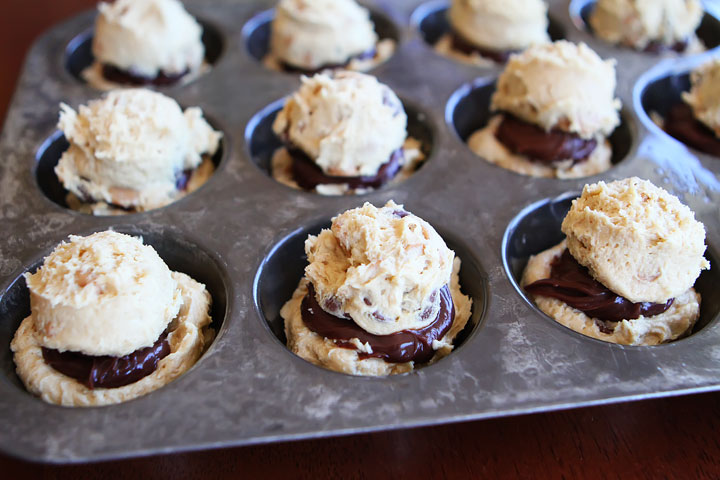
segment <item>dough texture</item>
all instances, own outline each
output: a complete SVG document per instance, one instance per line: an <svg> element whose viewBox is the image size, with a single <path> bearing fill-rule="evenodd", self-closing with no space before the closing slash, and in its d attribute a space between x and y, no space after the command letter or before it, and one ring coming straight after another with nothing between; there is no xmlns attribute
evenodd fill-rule
<svg viewBox="0 0 720 480"><path fill-rule="evenodd" d="M316 70L326 65L342 65L355 56L373 49L378 41L368 10L352 0L280 0L275 11L275 17L272 23L270 45L273 56L279 60L295 67L307 70Z"/></svg>
<svg viewBox="0 0 720 480"><path fill-rule="evenodd" d="M427 222L403 210L402 206L391 201L379 209L368 203L358 208L346 211L333 219L331 228L322 230L319 235L307 237L305 248L309 263L305 270L306 276L314 285L318 302L327 312L336 315L342 312L352 317L353 321L367 332L377 335L385 335L408 329L422 328L434 320L439 308L439 297L434 292L448 283L452 269L454 253ZM423 321L420 316L427 308L431 313Z"/></svg>
<svg viewBox="0 0 720 480"><path fill-rule="evenodd" d="M32 317L39 343L47 347L61 351L77 351L89 355L123 356L153 344L178 312L182 303L176 281L172 278L170 270L151 246L143 245L139 238L111 231L96 233L86 237L70 236L70 241L59 244L34 274L24 274L30 292Z"/></svg>
<svg viewBox="0 0 720 480"><path fill-rule="evenodd" d="M652 42L658 42L669 47L678 42L689 41L697 41L694 31L698 28L704 14L702 6L699 0L598 0L590 18L590 24L597 36L611 43L625 45L642 51Z"/></svg>
<svg viewBox="0 0 720 480"><path fill-rule="evenodd" d="M576 44L563 40L552 43L532 46L523 52L512 56L498 79L496 91L492 97L491 109L510 112L524 121L538 125L548 131L554 128L577 134L586 140L600 134L607 137L620 123L619 110L621 106L620 100L614 97L616 84L615 61L602 59L584 43Z"/></svg>
<svg viewBox="0 0 720 480"><path fill-rule="evenodd" d="M222 133L215 130L204 120L201 108L191 107L183 111L175 100L147 89L114 90L102 98L81 106L77 111L62 103L58 127L62 130L70 144L54 170L67 190L80 198L90 197L95 201L141 211L165 206L183 195L176 187L178 175L185 170L195 170L201 163L204 155L212 156L218 148Z"/></svg>
<svg viewBox="0 0 720 480"><path fill-rule="evenodd" d="M496 134L498 127L502 121L502 113L492 117L487 126L475 132L467 141L469 148L476 154L489 162L514 172L535 177L558 178L564 179L573 178L580 178L600 173L608 170L611 166L612 149L609 141L599 135L595 138L598 142L597 146L586 160L577 164L570 160L557 162L552 165L546 165L542 163L533 161L526 156L513 153L501 142L497 139Z"/></svg>
<svg viewBox="0 0 720 480"><path fill-rule="evenodd" d="M609 342L627 345L655 345L677 339L690 333L699 316L701 296L691 288L676 296L671 307L663 313L649 317L640 316L636 319L604 323L607 327L613 329L612 333L605 333L595 319L557 299L538 295L533 298L539 309L561 324L586 336ZM522 288L538 280L550 278L551 262L563 253L567 243L564 241L557 245L530 258L521 281Z"/></svg>
<svg viewBox="0 0 720 480"><path fill-rule="evenodd" d="M310 78L303 77L301 88L288 99L274 121L273 130L278 136L304 151L328 176L359 176L376 174L380 166L388 161L392 153L402 147L407 137L407 118L401 102L390 88L378 82L375 77L355 72L340 71L333 76L318 74Z"/></svg>
<svg viewBox="0 0 720 480"><path fill-rule="evenodd" d="M691 106L695 116L698 120L714 131L716 136L720 138L720 60L714 59L704 64L691 73L691 88L690 92L683 92L683 98L686 103Z"/></svg>
<svg viewBox="0 0 720 480"><path fill-rule="evenodd" d="M531 45L546 43L550 41L547 31L548 24L547 11L547 5L541 0L453 0L449 10L449 21L454 31L469 42L483 48L499 51L522 50Z"/></svg>
<svg viewBox="0 0 720 480"><path fill-rule="evenodd" d="M133 383L117 388L102 388L90 389L76 380L61 373L49 366L43 359L41 335L33 315L24 319L17 331L11 344L18 375L31 393L41 397L44 401L65 406L98 406L119 403L144 395L163 386L179 376L195 364L214 338L214 330L209 327L211 320L208 314L211 298L204 285L182 273L172 272L172 278L177 286L182 305L177 314L168 327L168 341L171 353L158 362L157 369L151 374ZM123 335L129 333L127 328ZM104 319L98 315L98 320Z"/></svg>
<svg viewBox="0 0 720 480"><path fill-rule="evenodd" d="M98 7L99 13L96 21L92 47L93 55L98 62L111 65L134 74L149 77L155 77L161 72L168 74L180 74L186 71L198 71L202 65L205 53L202 41L202 28L194 18L185 11L181 2L177 0L116 0L112 3L100 3Z"/></svg>
<svg viewBox="0 0 720 480"><path fill-rule="evenodd" d="M562 231L567 237L567 246L573 257L582 265L588 268L594 278L611 290L633 302L665 303L669 298L678 297L691 288L702 270L710 267L709 263L703 256L705 248L705 227L695 219L694 213L676 197L647 181L633 177L608 183L602 182L585 186L580 198L576 199L562 224Z"/></svg>

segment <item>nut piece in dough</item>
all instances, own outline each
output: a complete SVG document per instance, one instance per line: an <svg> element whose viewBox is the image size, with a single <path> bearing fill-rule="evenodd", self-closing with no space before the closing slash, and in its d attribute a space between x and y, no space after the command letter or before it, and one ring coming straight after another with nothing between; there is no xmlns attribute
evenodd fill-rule
<svg viewBox="0 0 720 480"><path fill-rule="evenodd" d="M394 40L386 39L379 40L367 9L357 4L356 0L280 0L275 10L275 15L271 27L270 53L263 61L269 67L276 70L298 70L304 73L312 73L327 68L343 67L352 70L362 71L367 70L384 61L391 56L395 48Z"/></svg>
<svg viewBox="0 0 720 480"><path fill-rule="evenodd" d="M171 83L176 78L185 82L197 76L204 67L205 48L201 40L203 30L199 23L186 12L181 2L177 0L116 0L111 3L102 2L98 6L98 12L92 46L95 62L82 73L91 85L104 90L115 88L121 83L134 85ZM104 75L104 67L110 67L128 78L123 81L115 76L108 78ZM160 77L164 77L168 80L161 83Z"/></svg>
<svg viewBox="0 0 720 480"><path fill-rule="evenodd" d="M657 48L676 49L679 44L684 47L681 51L693 53L703 49L695 34L703 16L703 9L699 0L597 0L589 21L595 34L606 41L615 44L621 44L639 50L645 50L653 47Z"/></svg>
<svg viewBox="0 0 720 480"><path fill-rule="evenodd" d="M692 109L695 117L713 131L716 137L720 139L720 60L714 59L704 64L691 73L691 91L683 93L683 99Z"/></svg>
<svg viewBox="0 0 720 480"><path fill-rule="evenodd" d="M147 89L125 89L110 92L104 97L81 106L77 111L62 103L58 125L71 145L64 153L54 171L64 186L75 198L69 198L70 207L99 214L114 214L148 210L165 206L201 186L213 172L214 166L210 158L218 149L222 133L215 130L204 120L201 108L191 107L183 111L173 99Z"/></svg>
<svg viewBox="0 0 720 480"><path fill-rule="evenodd" d="M453 339L465 326L469 318L472 301L460 292L458 277L460 262L432 227L424 221L404 210L402 206L391 201L379 209L368 203L359 208L347 211L333 219L331 228L307 239L305 248L309 263L305 271L306 275L292 297L281 310L290 349L307 360L333 370L360 375L383 375L411 371L415 362L393 363L377 357L359 355L372 353L372 347L356 341L356 349L338 346L332 339L322 337L308 328L302 318L300 306L311 282L315 292L315 299L324 311L340 320L354 323L366 332L376 335L388 335L402 331L420 329L434 322L439 312L439 289L449 285L455 311L453 323L445 336L432 344L436 359L450 352Z"/></svg>
<svg viewBox="0 0 720 480"><path fill-rule="evenodd" d="M562 231L567 237L567 245L573 257L582 265L588 268L594 278L611 290L633 302L645 302L662 303L685 292L692 287L701 271L709 268L709 263L703 256L705 248L705 227L695 219L693 212L676 197L647 181L634 177L607 183L601 181L584 187L581 197L573 201L572 206L562 224Z"/></svg>
<svg viewBox="0 0 720 480"><path fill-rule="evenodd" d="M30 391L49 402L70 406L104 405L129 400L161 387L191 367L213 338L209 314L210 297L204 286L184 274L170 271L152 247L143 245L141 239L107 230L85 237L71 236L69 243L62 242L47 258L35 274L25 274L30 293L31 315L22 322L11 343L18 374ZM116 388L89 388L81 382L58 371L45 362L42 349L76 352L83 355L121 357L153 345L166 329L170 353L160 360L155 371L135 382Z"/></svg>

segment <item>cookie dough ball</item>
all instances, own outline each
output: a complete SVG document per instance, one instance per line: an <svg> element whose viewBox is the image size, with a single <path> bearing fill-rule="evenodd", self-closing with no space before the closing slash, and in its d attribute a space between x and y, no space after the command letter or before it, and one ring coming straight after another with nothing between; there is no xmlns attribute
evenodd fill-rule
<svg viewBox="0 0 720 480"><path fill-rule="evenodd" d="M437 316L437 290L448 284L453 266L454 252L447 247L443 240L427 222L407 212L391 201L379 209L368 203L359 208L347 211L333 219L331 228L307 239L305 248L309 263L305 270L306 276L314 285L318 302L331 315L343 312L365 331L377 335L385 335L408 329L422 328Z"/></svg>
<svg viewBox="0 0 720 480"><path fill-rule="evenodd" d="M332 76L320 73L310 78L302 77L302 87L288 99L272 125L276 134L295 147L300 149L321 168L327 176L359 176L376 174L380 166L389 161L391 154L402 147L406 138L407 117L400 101L391 89L377 81L375 77L355 72L341 71Z"/></svg>
<svg viewBox="0 0 720 480"><path fill-rule="evenodd" d="M545 43L550 41L547 31L548 24L547 11L547 5L541 0L454 0L449 10L449 20L453 30L469 42L479 47L497 51L523 50L531 45Z"/></svg>
<svg viewBox="0 0 720 480"><path fill-rule="evenodd" d="M497 82L497 88L492 98L492 109L506 111L525 121L539 126L550 132L553 128L576 134L585 139L589 139L599 135L608 136L620 122L618 111L621 105L620 101L615 97L616 77L614 60L603 60L585 44L575 44L565 41L559 41L549 44L533 46L522 53L512 56Z"/></svg>
<svg viewBox="0 0 720 480"><path fill-rule="evenodd" d="M703 9L699 0L598 0L591 16L590 23L596 35L610 43L621 44L640 50L644 50L652 43L657 43L669 47L681 42L685 42L694 38L694 33L701 21L703 14Z"/></svg>
<svg viewBox="0 0 720 480"><path fill-rule="evenodd" d="M574 258L589 270L593 277L615 293L633 302L665 303L668 299L681 295L693 286L702 269L709 269L709 262L702 256L706 248L704 226L694 218L693 212L673 195L647 181L634 177L609 183L600 182L585 186L580 198L573 201L571 209L562 224L562 231L567 237L567 247Z"/></svg>
<svg viewBox="0 0 720 480"><path fill-rule="evenodd" d="M62 130L71 146L63 154L55 170L65 188L80 198L140 211L156 208L169 204L181 195L177 184L180 176L199 167L205 155L211 156L216 152L222 134L214 130L204 119L200 108L194 107L183 110L174 100L159 93L143 89L114 90L104 97L82 106L76 111L62 103L58 127Z"/></svg>
<svg viewBox="0 0 720 480"><path fill-rule="evenodd" d="M330 65L343 65L355 56L373 50L378 39L368 10L360 6L353 0L281 0L275 9L275 17L272 23L270 44L272 52L279 60L296 68L311 71Z"/></svg>
<svg viewBox="0 0 720 480"><path fill-rule="evenodd" d="M178 0L117 0L111 3L100 3L98 7L99 13L96 22L92 46L92 50L96 61L139 76L153 78L162 73L171 76L199 70L203 62L205 51L201 40L202 28L194 18L188 14Z"/></svg>
<svg viewBox="0 0 720 480"><path fill-rule="evenodd" d="M713 131L716 137L720 138L720 60L716 59L703 65L691 73L691 91L683 93L683 99L692 109L695 117Z"/></svg>
<svg viewBox="0 0 720 480"><path fill-rule="evenodd" d="M138 238L107 230L87 237L70 236L70 243L61 243L46 259L36 273L25 275L31 298L31 310L39 341L43 346L61 351L75 351L90 355L123 356L153 344L178 312L182 304L177 283L173 278L169 269L151 246L143 245Z"/></svg>

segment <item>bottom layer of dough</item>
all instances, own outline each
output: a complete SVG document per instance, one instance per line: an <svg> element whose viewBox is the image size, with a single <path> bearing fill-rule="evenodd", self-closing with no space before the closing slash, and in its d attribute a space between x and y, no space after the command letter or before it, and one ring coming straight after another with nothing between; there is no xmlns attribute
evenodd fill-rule
<svg viewBox="0 0 720 480"><path fill-rule="evenodd" d="M354 375L377 376L405 373L413 370L414 362L393 363L374 357L360 359L356 350L338 347L333 340L324 338L307 328L301 317L301 303L307 292L308 279L302 278L291 299L286 302L279 313L285 321L285 331L287 338L287 346L291 351L307 361L331 370ZM453 348L452 341L465 326L471 315L472 300L460 292L459 278L460 260L456 257L454 262L450 288L455 310L455 319L449 331L440 341L436 341L433 347L436 351L431 363L449 354ZM362 344L358 341L358 347L362 348Z"/></svg>
<svg viewBox="0 0 720 480"><path fill-rule="evenodd" d="M458 61L469 64L482 67L492 67L496 65L495 61L482 55L476 51L469 54L453 48L453 39L451 33L446 33L435 43L434 50L439 54Z"/></svg>
<svg viewBox="0 0 720 480"><path fill-rule="evenodd" d="M663 313L649 317L640 316L636 319L617 322L606 322L607 326L615 329L611 334L603 333L594 319L579 310L573 308L558 299L542 296L535 296L534 301L540 309L559 323L575 331L590 337L609 342L627 345L656 345L677 339L690 333L699 316L701 296L692 288L676 298L671 307ZM550 278L551 264L554 259L562 254L566 247L566 241L563 242L530 258L521 281L523 287L538 280Z"/></svg>
<svg viewBox="0 0 720 480"><path fill-rule="evenodd" d="M491 118L486 127L477 131L470 136L467 142L470 149L479 156L492 163L517 173L536 177L559 178L580 178L600 173L608 170L611 166L612 149L610 143L606 140L598 144L587 160L574 164L570 160L558 163L553 166L548 166L538 162L534 162L522 155L514 154L503 144L497 138L495 134L503 118L502 115L496 115Z"/></svg>
<svg viewBox="0 0 720 480"><path fill-rule="evenodd" d="M183 297L183 304L177 316L169 326L168 342L170 346L170 354L163 358L154 372L138 381L118 388L102 388L90 389L76 380L61 373L51 367L44 361L41 347L36 338L36 332L32 316L25 318L16 332L11 345L18 375L31 393L41 397L44 401L65 406L98 406L119 403L144 395L165 385L189 369L203 353L214 337L214 330L209 327L211 320L209 313L211 298L204 285L182 273L172 272L173 278L177 281Z"/></svg>
<svg viewBox="0 0 720 480"><path fill-rule="evenodd" d="M408 178L418 167L425 157L421 150L421 142L413 138L408 137L403 145L403 154L404 162L400 170L396 176L390 180L389 184L398 183ZM294 179L292 171L292 165L293 159L286 148L282 147L275 151L271 160L271 175L278 182L295 189L302 190ZM315 192L322 195L362 194L374 190L369 188L350 189L347 184L321 184L316 186Z"/></svg>

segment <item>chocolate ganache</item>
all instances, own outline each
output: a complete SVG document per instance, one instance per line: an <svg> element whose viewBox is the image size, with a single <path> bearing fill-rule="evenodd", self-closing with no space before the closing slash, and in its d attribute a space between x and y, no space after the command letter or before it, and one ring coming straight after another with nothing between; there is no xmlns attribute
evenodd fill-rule
<svg viewBox="0 0 720 480"><path fill-rule="evenodd" d="M301 312L303 321L310 330L326 338L332 339L340 347L357 350L356 346L349 341L355 337L362 343L371 345L372 353L357 352L360 358L377 357L393 363L402 363L412 361L419 363L428 362L436 352L432 347L433 341L440 339L448 332L453 323L455 315L453 300L447 285L438 290L440 305L439 311L435 320L425 327L415 330L405 330L387 335L374 335L365 331L349 318L341 318L330 314L321 308L316 299L313 285L308 283L308 293L304 298L301 305Z"/></svg>
<svg viewBox="0 0 720 480"><path fill-rule="evenodd" d="M130 354L122 357L102 356L91 356L76 352L67 351L63 352L56 350L42 347L43 358L48 365L59 372L77 380L89 388L117 388L133 383L153 373L156 369L159 361L170 353L170 347L167 338L169 332L165 331L152 346L136 350Z"/></svg>
<svg viewBox="0 0 720 480"><path fill-rule="evenodd" d="M663 125L664 129L668 134L692 147L709 154L720 156L720 140L710 128L695 118L691 107L685 103L681 102L673 106L668 112Z"/></svg>
<svg viewBox="0 0 720 480"><path fill-rule="evenodd" d="M674 299L669 299L665 304L657 304L648 302L634 303L614 293L593 278L586 267L579 264L566 248L562 254L555 258L551 264L550 278L538 280L524 287L531 294L555 298L576 309L580 310L589 316L604 321L617 322L623 320L635 319L641 316L649 317L665 312L672 304Z"/></svg>
<svg viewBox="0 0 720 480"><path fill-rule="evenodd" d="M124 85L139 86L149 85L160 86L166 86L175 84L190 71L187 70L176 74L167 74L161 70L155 77L150 77L137 74L130 71L121 69L109 64L102 64L102 74L105 79L112 82Z"/></svg>
<svg viewBox="0 0 720 480"><path fill-rule="evenodd" d="M477 46L468 41L457 33L453 31L450 33L451 43L451 48L466 55L471 55L476 53L483 57L488 58L497 63L505 63L512 54L521 52L518 50L505 50L507 51L489 49Z"/></svg>
<svg viewBox="0 0 720 480"><path fill-rule="evenodd" d="M389 160L380 167L375 175L363 176L332 176L326 175L318 165L314 162L301 150L297 148L288 147L288 152L292 158L292 167L293 177L300 187L307 190L311 190L320 184L347 184L349 188L353 189L364 188L377 188L383 185L395 177L401 168L401 161L403 158L403 149L398 149L392 153Z"/></svg>
<svg viewBox="0 0 720 480"><path fill-rule="evenodd" d="M369 60L375 57L377 53L376 47L373 47L352 57L343 63L333 64L325 64L315 69L307 69L293 65L285 61L281 62L282 69L289 73L297 73L311 76L324 71L325 70L332 70L346 68L352 60L362 61Z"/></svg>
<svg viewBox="0 0 720 480"><path fill-rule="evenodd" d="M572 159L575 163L579 163L587 159L597 146L597 140L585 140L577 135L557 129L553 129L548 132L536 125L524 121L508 113L503 113L503 119L499 126L495 135L497 139L515 154L523 155L534 161L545 164L551 164L555 162Z"/></svg>

